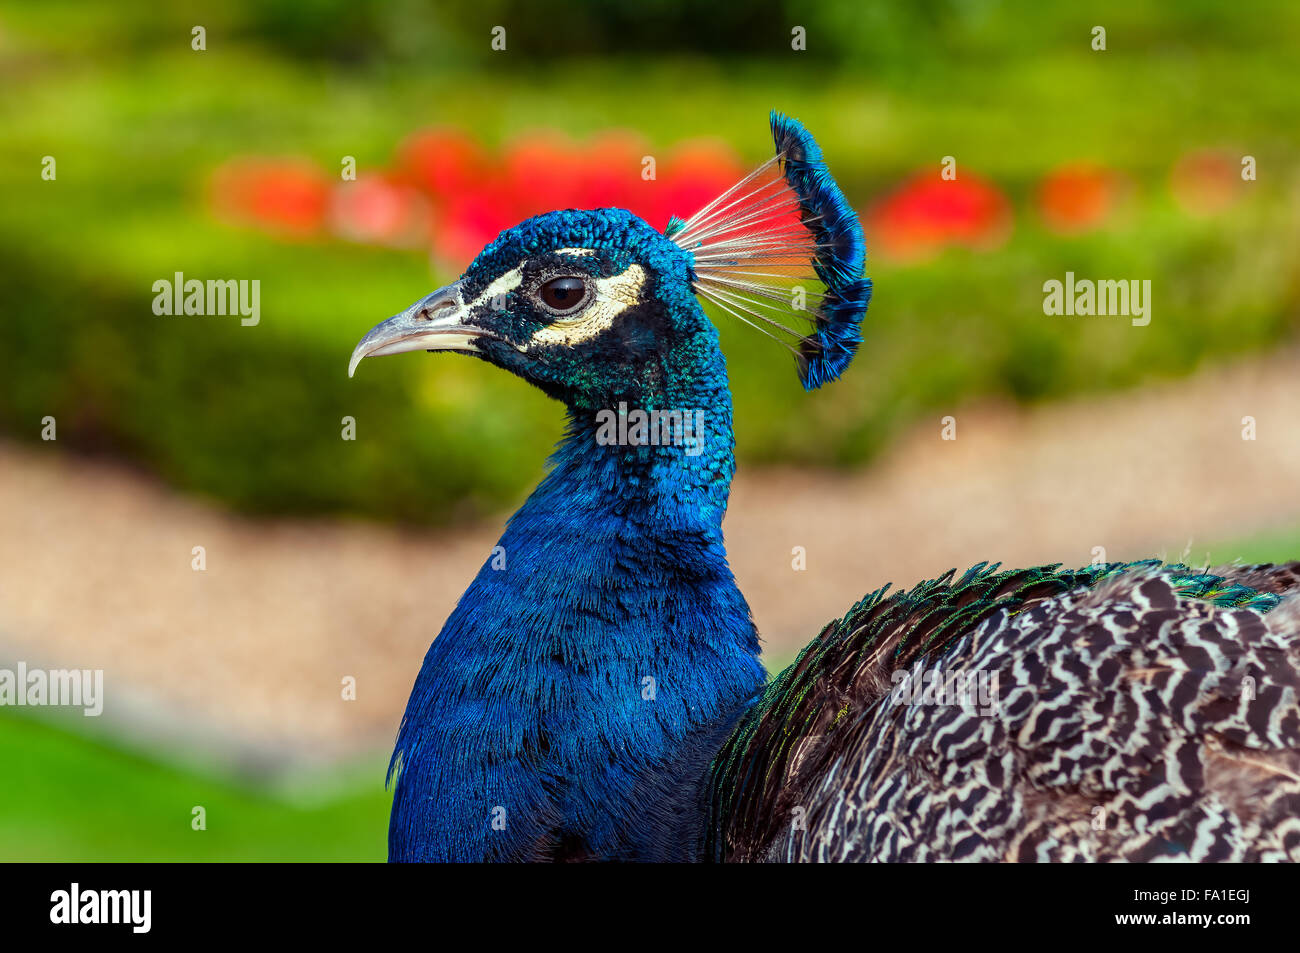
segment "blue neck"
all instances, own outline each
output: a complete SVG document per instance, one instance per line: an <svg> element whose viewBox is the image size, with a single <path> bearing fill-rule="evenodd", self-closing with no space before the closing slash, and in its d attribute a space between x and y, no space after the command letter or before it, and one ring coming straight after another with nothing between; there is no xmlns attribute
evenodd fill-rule
<svg viewBox="0 0 1300 953"><path fill-rule="evenodd" d="M409 701L393 759L400 766L389 829L392 860L670 859L689 849L701 816L697 786L726 729L763 683L758 644L750 613L727 564L721 528L734 467L731 407L724 368L713 344L709 365L666 387L659 406L703 411L704 433L686 446L608 445L606 419L597 410L570 410L570 428L553 459L553 468L519 511L429 650Z"/></svg>

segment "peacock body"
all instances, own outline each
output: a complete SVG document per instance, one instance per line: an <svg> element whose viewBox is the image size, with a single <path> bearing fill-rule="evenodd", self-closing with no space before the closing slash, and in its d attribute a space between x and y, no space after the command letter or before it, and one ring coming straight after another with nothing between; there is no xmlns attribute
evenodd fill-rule
<svg viewBox="0 0 1300 953"><path fill-rule="evenodd" d="M1300 855L1300 722L1296 599L1280 609L1282 595L1300 585L1299 567L1239 567L1219 575L1151 561L1064 571L1054 566L1003 572L981 564L954 581L952 573L889 598L877 590L824 630L771 685L725 744L714 768L707 856L722 860L1241 861L1295 859Z"/></svg>
<svg viewBox="0 0 1300 953"><path fill-rule="evenodd" d="M870 293L861 228L804 127L774 113L775 157L694 216L660 232L624 210L556 211L516 225L485 248L460 279L367 333L351 359L412 350L451 350L475 356L524 378L567 406L568 426L544 479L516 514L428 651L409 700L388 774L395 790L388 842L392 861L571 860L1203 860L1300 858L1300 603L1300 564L1204 572L1152 562L1006 571L983 565L890 595L879 589L821 632L791 667L766 684L754 622L728 565L722 528L735 461L730 392L716 331L699 306L701 297L787 346L808 389L838 378L854 357ZM811 326L803 333L785 323L792 314Z"/></svg>

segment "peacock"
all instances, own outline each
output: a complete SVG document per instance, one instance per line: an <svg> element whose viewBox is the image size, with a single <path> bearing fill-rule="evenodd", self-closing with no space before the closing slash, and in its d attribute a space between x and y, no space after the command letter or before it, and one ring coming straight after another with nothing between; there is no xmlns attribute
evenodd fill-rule
<svg viewBox="0 0 1300 953"><path fill-rule="evenodd" d="M736 464L727 368L702 299L787 348L808 391L838 379L855 356L871 291L863 230L804 125L773 112L774 156L688 219L672 218L662 232L624 209L562 210L533 217L503 232L480 252L462 277L370 330L352 352L349 376L364 357L420 350L466 353L528 381L567 408L567 426L541 482L518 510L427 652L406 707L387 774L393 793L388 842L390 861L1244 861L1300 858L1300 563L1199 569L1152 560L1064 569L1058 564L1011 571L985 563L898 591L880 587L825 627L788 668L768 680L752 615L728 565L722 526Z"/></svg>

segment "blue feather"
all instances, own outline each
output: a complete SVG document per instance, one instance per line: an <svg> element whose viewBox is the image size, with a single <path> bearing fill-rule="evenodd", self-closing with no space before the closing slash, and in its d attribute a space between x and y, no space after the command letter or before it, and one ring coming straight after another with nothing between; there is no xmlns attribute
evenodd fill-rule
<svg viewBox="0 0 1300 953"><path fill-rule="evenodd" d="M802 124L774 110L769 118L777 154L784 154L783 175L798 197L805 224L815 237L817 248L814 268L828 290L815 314L813 342L801 345L800 377L806 389L811 390L838 378L851 362L862 339L860 324L870 301L873 286L865 274L866 243L859 219L830 173L817 142Z"/></svg>
<svg viewBox="0 0 1300 953"><path fill-rule="evenodd" d="M596 438L598 414L615 396L601 394L590 356L574 363L574 380L584 391L568 395L569 425L543 481L521 507L429 649L410 697L389 769L394 796L389 835L390 859L398 861L585 859L614 860L679 860L693 858L706 766L728 730L765 681L754 624L727 562L721 526L735 464L731 398L716 330L702 312L688 282L688 255L637 216L612 210L551 212L510 229L484 250L461 281L464 296L476 298L489 280L524 258L575 245L598 250L601 255L578 259L618 274L634 263L655 275L654 310L678 344L653 377L656 392L636 398L644 406L700 409L708 422L699 447L604 445ZM525 342L532 332L513 298L505 309L490 312L494 328ZM501 361L526 360L525 347L503 348ZM554 373L555 356L537 373Z"/></svg>

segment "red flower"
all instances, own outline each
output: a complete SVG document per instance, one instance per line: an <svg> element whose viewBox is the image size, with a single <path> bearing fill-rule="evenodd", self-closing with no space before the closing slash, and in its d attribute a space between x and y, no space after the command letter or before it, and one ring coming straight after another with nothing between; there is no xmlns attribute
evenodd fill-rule
<svg viewBox="0 0 1300 953"><path fill-rule="evenodd" d="M458 271L466 266L481 249L504 229L517 223L518 219L514 217L512 197L495 182L488 181L471 189L464 189L453 196L445 196L442 207L434 218L431 229L432 250L436 259L447 269Z"/></svg>
<svg viewBox="0 0 1300 953"><path fill-rule="evenodd" d="M352 241L397 246L421 245L427 241L429 233L429 212L427 200L412 188L390 177L379 175L365 175L354 181L343 182L334 188L330 210L330 224L335 234Z"/></svg>
<svg viewBox="0 0 1300 953"><path fill-rule="evenodd" d="M646 182L641 177L642 159L649 151L643 140L630 131L613 131L600 136L580 150L580 182L579 207L586 208L623 207L640 214L637 208L638 203L644 203Z"/></svg>
<svg viewBox="0 0 1300 953"><path fill-rule="evenodd" d="M234 222L257 225L269 230L299 237L315 234L323 226L329 195L329 184L323 173L309 162L291 159L236 158L227 162L213 173L210 194L214 209L219 216Z"/></svg>
<svg viewBox="0 0 1300 953"><path fill-rule="evenodd" d="M1083 232L1100 226L1113 214L1127 185L1126 179L1119 173L1085 161L1061 166L1047 175L1039 186L1037 200L1039 211L1046 225L1054 231L1065 233Z"/></svg>
<svg viewBox="0 0 1300 953"><path fill-rule="evenodd" d="M662 230L672 215L689 218L741 179L746 171L735 154L726 144L713 140L698 140L680 144L669 154L667 163L658 169L658 187L646 190L646 213L641 215L653 226ZM655 186L656 182L648 182L647 186Z"/></svg>
<svg viewBox="0 0 1300 953"><path fill-rule="evenodd" d="M521 136L512 143L504 157L504 185L512 199L517 215L505 228L524 218L556 209L576 208L581 206L583 172L580 152L572 142L557 132L539 130Z"/></svg>
<svg viewBox="0 0 1300 953"><path fill-rule="evenodd" d="M1243 187L1240 159L1224 151L1207 149L1188 153L1179 160L1171 173L1170 186L1175 199L1184 210L1192 214L1202 216L1215 214L1234 204L1241 196Z"/></svg>
<svg viewBox="0 0 1300 953"><path fill-rule="evenodd" d="M675 148L655 169L655 178L643 178L645 155L652 154L639 136L627 131L606 133L586 143L577 143L551 131L536 131L519 138L508 147L499 168L480 168L472 182L436 197L438 213L433 232L434 255L448 265L461 266L501 231L531 216L562 208L627 208L657 228L663 228L672 214L688 216L738 180L744 172L728 148L712 142L689 143Z"/></svg>
<svg viewBox="0 0 1300 953"><path fill-rule="evenodd" d="M868 247L878 248L886 256L898 259L916 259L926 257L951 244L987 249L1000 245L1009 234L1012 218L1010 203L1003 193L994 186L965 172L955 180L944 180L931 171L917 175L878 202L868 215L869 229Z"/></svg>
<svg viewBox="0 0 1300 953"><path fill-rule="evenodd" d="M353 182L331 183L324 173L306 163L258 159L233 159L214 176L214 205L223 216L280 232L315 234L328 222L333 232L349 240L395 245L429 242L437 259L446 267L460 268L499 233L528 217L555 209L621 207L635 212L656 228L663 228L671 215L689 216L737 181L744 171L728 147L711 141L678 145L656 169L654 178L644 178L644 156L651 153L635 133L614 131L580 144L552 131L536 131L515 140L498 160L488 155L479 145L458 130L440 129L416 133L402 144L392 171L366 175Z"/></svg>
<svg viewBox="0 0 1300 953"><path fill-rule="evenodd" d="M483 149L463 132L453 129L434 129L413 134L399 149L396 174L403 180L434 197L441 198L455 195L482 182L485 175L491 173L489 160Z"/></svg>

